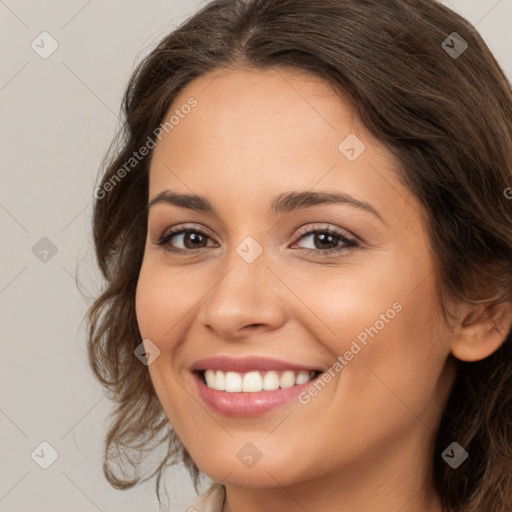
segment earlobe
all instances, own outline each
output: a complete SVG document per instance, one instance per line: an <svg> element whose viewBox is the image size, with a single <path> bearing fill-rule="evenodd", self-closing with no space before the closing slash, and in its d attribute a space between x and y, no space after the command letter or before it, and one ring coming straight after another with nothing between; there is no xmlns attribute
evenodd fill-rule
<svg viewBox="0 0 512 512"><path fill-rule="evenodd" d="M452 342L452 351L453 356L462 361L471 362L482 360L498 350L510 333L512 325L512 303L507 302L489 306L487 305L472 306L459 324L454 330Z"/></svg>

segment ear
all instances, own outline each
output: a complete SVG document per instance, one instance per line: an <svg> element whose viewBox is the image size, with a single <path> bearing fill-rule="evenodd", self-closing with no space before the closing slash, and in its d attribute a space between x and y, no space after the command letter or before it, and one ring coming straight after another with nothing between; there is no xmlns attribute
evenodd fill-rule
<svg viewBox="0 0 512 512"><path fill-rule="evenodd" d="M479 305L475 306L467 305L460 309L462 321L455 327L452 340L451 354L459 360L470 362L481 360L489 356L500 348L510 332L512 325L512 303L507 302L494 305Z"/></svg>

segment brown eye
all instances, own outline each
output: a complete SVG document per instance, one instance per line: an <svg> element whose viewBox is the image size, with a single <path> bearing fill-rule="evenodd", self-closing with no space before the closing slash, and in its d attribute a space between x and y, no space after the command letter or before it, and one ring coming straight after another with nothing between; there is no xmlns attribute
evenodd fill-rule
<svg viewBox="0 0 512 512"><path fill-rule="evenodd" d="M311 230L301 235L299 241L309 240L313 248L305 248L306 253L310 253L324 255L328 255L345 250L350 250L356 248L359 244L354 240L346 236L343 232L330 228L328 229L321 229ZM300 247L297 242L292 245L293 248Z"/></svg>
<svg viewBox="0 0 512 512"><path fill-rule="evenodd" d="M186 228L184 229L174 229L164 234L156 244L160 246L165 246L168 250L179 251L192 251L204 248L208 246L207 243L210 238L207 234L197 229Z"/></svg>

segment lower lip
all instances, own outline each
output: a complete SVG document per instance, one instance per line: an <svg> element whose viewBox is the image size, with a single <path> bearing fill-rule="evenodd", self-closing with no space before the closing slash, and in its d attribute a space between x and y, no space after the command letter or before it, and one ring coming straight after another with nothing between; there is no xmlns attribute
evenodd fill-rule
<svg viewBox="0 0 512 512"><path fill-rule="evenodd" d="M303 384L297 385L284 389L279 389L272 391L248 392L232 392L220 391L210 388L203 382L202 377L199 373L194 372L193 375L197 385L199 393L205 403L218 413L234 417L246 417L257 416L277 409L296 399L299 394L310 386L318 377Z"/></svg>

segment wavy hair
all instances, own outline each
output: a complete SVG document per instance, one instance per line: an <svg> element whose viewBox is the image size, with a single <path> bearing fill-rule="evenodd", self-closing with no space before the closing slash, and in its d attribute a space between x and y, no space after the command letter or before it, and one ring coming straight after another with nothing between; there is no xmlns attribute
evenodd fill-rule
<svg viewBox="0 0 512 512"><path fill-rule="evenodd" d="M156 489L167 465L185 463L197 487L201 473L169 424L153 388L148 370L133 354L141 340L135 314L135 292L144 251L147 225L148 176L152 150L145 159L129 160L152 136L180 91L195 78L213 70L249 68L259 69L289 67L312 73L334 86L352 105L365 127L391 150L401 164L397 175L428 211L428 235L437 273L440 299L452 296L473 304L497 304L512 301L512 93L509 81L480 35L466 19L434 0L213 0L164 38L135 68L124 95L122 126L102 163L93 214L93 233L97 262L106 283L87 313L89 366L115 404L105 441L103 467L106 478L116 489L126 489L157 475ZM432 449L432 477L445 507L453 512L512 511L512 335L508 331L500 348L481 362L461 362ZM469 459L455 471L442 460L441 452L455 440L469 452ZM160 458L145 471L143 460L163 446ZM464 52L460 37L468 44Z"/></svg>

